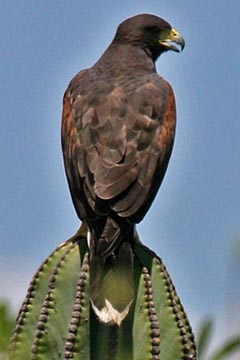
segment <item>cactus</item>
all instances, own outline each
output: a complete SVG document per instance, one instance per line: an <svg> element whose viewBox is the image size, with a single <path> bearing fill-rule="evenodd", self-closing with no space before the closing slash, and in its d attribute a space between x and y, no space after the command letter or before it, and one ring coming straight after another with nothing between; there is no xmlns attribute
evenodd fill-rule
<svg viewBox="0 0 240 360"><path fill-rule="evenodd" d="M79 233L59 246L42 264L32 279L25 299L17 317L15 329L10 343L10 360L74 359L79 360L97 359L98 360L185 360L196 359L196 349L193 334L186 315L178 297L171 279L161 259L149 249L139 243L134 245L135 260L134 264L135 298L129 313L120 326L103 324L97 318L91 306L89 299L89 272L87 239Z"/></svg>

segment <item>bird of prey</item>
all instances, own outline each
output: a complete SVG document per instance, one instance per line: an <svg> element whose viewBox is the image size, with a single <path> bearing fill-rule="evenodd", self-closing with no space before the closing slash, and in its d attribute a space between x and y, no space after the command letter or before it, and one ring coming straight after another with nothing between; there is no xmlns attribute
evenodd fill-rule
<svg viewBox="0 0 240 360"><path fill-rule="evenodd" d="M127 19L120 24L111 43L97 62L90 68L80 71L71 81L64 95L62 122L62 145L65 169L73 203L78 216L88 228L90 240L90 296L93 308L101 321L120 324L127 313L134 297L133 270L134 253L132 247L137 238L134 225L143 219L153 201L165 174L172 150L174 140L176 116L174 93L169 83L157 74L155 64L158 57L168 51L180 52L184 47L184 39L168 22L157 16L148 14L140 14Z"/></svg>

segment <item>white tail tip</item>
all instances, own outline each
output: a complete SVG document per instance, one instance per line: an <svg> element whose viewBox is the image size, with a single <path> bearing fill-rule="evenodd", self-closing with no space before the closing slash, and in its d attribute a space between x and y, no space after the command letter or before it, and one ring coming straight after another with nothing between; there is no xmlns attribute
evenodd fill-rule
<svg viewBox="0 0 240 360"><path fill-rule="evenodd" d="M98 317L100 321L106 324L111 325L116 324L120 327L121 324L127 315L129 311L132 301L130 301L128 305L126 307L122 312L120 312L114 308L110 302L106 299L105 300L105 306L100 310L95 306L93 302L91 302L92 304L93 309L95 313Z"/></svg>

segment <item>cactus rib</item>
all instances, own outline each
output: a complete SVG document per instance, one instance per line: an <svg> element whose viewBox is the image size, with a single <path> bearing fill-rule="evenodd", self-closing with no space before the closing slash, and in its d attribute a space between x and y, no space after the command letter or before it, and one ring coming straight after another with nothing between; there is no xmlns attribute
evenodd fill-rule
<svg viewBox="0 0 240 360"><path fill-rule="evenodd" d="M65 359L73 359L73 358L81 360L89 358L89 347L90 349L89 338L90 333L89 324L89 300L88 296L89 282L89 272L88 257L88 253L86 253L83 262L77 285L77 290L72 312L68 333L66 337L65 350Z"/></svg>

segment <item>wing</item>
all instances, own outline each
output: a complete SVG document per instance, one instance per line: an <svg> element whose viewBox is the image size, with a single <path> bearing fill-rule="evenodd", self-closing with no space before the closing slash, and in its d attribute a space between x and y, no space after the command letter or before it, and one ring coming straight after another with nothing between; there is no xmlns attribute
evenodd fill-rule
<svg viewBox="0 0 240 360"><path fill-rule="evenodd" d="M136 149L137 167L137 175L136 179L124 193L119 195L119 199L114 201L113 209L122 217L128 217L132 222L136 223L142 220L152 203L160 186L166 171L171 154L174 141L176 122L176 112L175 101L173 91L170 85L156 74L143 85L139 87L137 91L132 94L132 98L129 99L129 113L134 122L128 132L128 138L130 142L132 141Z"/></svg>
<svg viewBox="0 0 240 360"><path fill-rule="evenodd" d="M79 73L73 80L65 94L64 99L62 130L62 142L66 172L74 204L78 214L81 219L103 215L113 211L122 217L128 218L134 222L140 221L145 214L151 204L163 178L172 149L175 129L175 106L174 97L170 85L156 74L137 82L131 81L126 81L117 86L98 77L90 69Z"/></svg>

